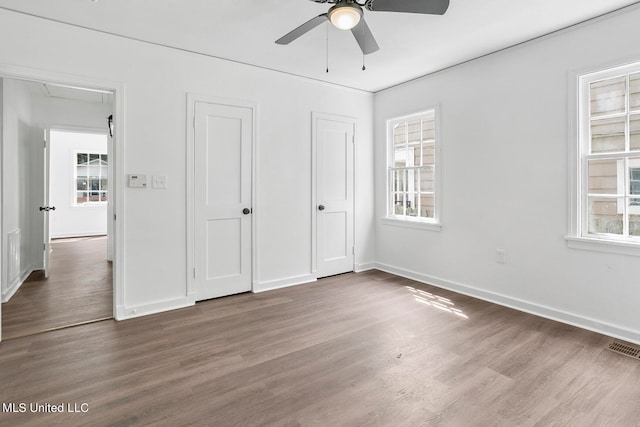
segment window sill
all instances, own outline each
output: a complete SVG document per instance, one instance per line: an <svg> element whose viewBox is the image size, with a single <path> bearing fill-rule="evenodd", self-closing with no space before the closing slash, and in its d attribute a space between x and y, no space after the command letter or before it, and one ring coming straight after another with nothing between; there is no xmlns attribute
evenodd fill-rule
<svg viewBox="0 0 640 427"><path fill-rule="evenodd" d="M391 218L385 217L386 218L381 218L381 222L386 225L398 226L402 227L433 231L442 231L442 225L438 223L427 222L414 220L402 219Z"/></svg>
<svg viewBox="0 0 640 427"><path fill-rule="evenodd" d="M640 256L640 243L636 243L586 237L566 236L567 244L569 248L609 253L636 256Z"/></svg>

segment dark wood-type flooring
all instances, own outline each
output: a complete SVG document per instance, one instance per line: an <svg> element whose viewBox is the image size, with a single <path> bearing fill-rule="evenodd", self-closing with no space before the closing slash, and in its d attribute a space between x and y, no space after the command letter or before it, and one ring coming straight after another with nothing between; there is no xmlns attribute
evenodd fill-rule
<svg viewBox="0 0 640 427"><path fill-rule="evenodd" d="M102 236L53 240L51 246L49 278L45 278L42 271L33 272L12 298L2 306L2 339L5 340L68 326L112 317L113 309L111 264L106 260L107 252L107 238Z"/></svg>
<svg viewBox="0 0 640 427"><path fill-rule="evenodd" d="M0 425L169 426L441 426L640 426L640 362L605 349L607 337L376 271L332 277L310 284L258 294L243 294L200 303L193 307L119 322L105 321L7 341L0 344L1 402L67 404L74 408L86 402L87 413L1 413Z"/></svg>

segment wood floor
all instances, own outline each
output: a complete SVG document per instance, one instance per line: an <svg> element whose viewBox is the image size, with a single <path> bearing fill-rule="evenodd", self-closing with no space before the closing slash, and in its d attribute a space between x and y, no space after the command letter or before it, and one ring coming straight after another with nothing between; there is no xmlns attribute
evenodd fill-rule
<svg viewBox="0 0 640 427"><path fill-rule="evenodd" d="M105 236L53 240L51 246L49 278L44 278L42 271L33 272L12 298L2 306L2 339L5 340L71 325L112 317L113 308L112 295L112 281L111 264L106 260L107 248L107 240Z"/></svg>
<svg viewBox="0 0 640 427"><path fill-rule="evenodd" d="M607 337L376 271L331 277L316 283L258 294L244 294L199 303L194 307L120 322L105 321L7 341L0 344L0 400L5 403L26 403L27 413L1 413L0 426L90 425L95 426L252 426L256 425L309 426L640 426L640 362L605 349ZM28 404L37 402L83 408L87 413L29 413Z"/></svg>

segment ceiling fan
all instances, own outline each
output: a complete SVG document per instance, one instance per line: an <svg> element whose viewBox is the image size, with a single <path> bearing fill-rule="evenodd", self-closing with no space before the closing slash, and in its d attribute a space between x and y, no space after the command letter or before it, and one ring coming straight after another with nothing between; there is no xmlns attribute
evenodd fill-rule
<svg viewBox="0 0 640 427"><path fill-rule="evenodd" d="M310 0L319 3L334 4L328 11L309 20L277 40L276 44L285 45L290 43L322 23L328 20L337 28L344 30L351 30L364 55L378 51L379 47L363 16L363 8L372 11L397 12L443 15L449 7L449 0L364 0L361 4L356 0Z"/></svg>

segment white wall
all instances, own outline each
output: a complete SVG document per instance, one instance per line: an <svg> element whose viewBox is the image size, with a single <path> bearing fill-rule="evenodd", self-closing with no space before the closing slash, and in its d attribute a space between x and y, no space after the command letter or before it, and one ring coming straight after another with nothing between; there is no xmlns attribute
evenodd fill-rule
<svg viewBox="0 0 640 427"><path fill-rule="evenodd" d="M119 221L124 221L124 291L117 304L126 318L136 308L138 314L179 306L186 293L186 96L188 92L251 101L258 105L257 136L257 204L254 208L257 224L257 269L255 273L255 289L265 288L276 281L285 282L311 273L311 216L313 212L310 197L311 173L311 111L357 117L357 208L356 263L369 266L375 259L373 240L369 237L373 218L372 146L372 95L257 68L151 45L55 23L2 10L0 14L0 71L3 64L91 79L121 82L125 85L124 122L116 125L124 126L124 170L118 171L119 183L129 173L167 175L169 186L167 190L139 190L120 187L124 194L124 206L119 206Z"/></svg>
<svg viewBox="0 0 640 427"><path fill-rule="evenodd" d="M640 8L634 7L622 13L488 56L375 95L377 254L378 265L383 269L630 340L640 343L640 317L637 310L640 297L640 260L636 257L569 249L564 238L568 233L568 166L569 104L577 101L568 98L569 78L576 70L594 70L604 66L640 59L640 50L634 41L640 39ZM443 191L442 232L424 231L383 224L378 220L385 215L385 120L436 105L441 104L441 116ZM499 248L506 251L506 265L496 263L495 250Z"/></svg>
<svg viewBox="0 0 640 427"><path fill-rule="evenodd" d="M80 236L103 235L107 233L107 204L79 205L75 204L75 157L77 152L107 153L107 135L89 133L52 131L50 145L50 193L49 206L55 206L56 210L50 213L50 238L58 238Z"/></svg>
<svg viewBox="0 0 640 427"><path fill-rule="evenodd" d="M31 256L29 250L31 207L30 193L31 177L29 173L30 155L32 147L31 106L29 93L22 82L9 79L2 79L3 90L2 103L3 124L2 131L2 166L5 179L2 183L2 255L4 259L6 268L2 270L2 301L7 301L13 294L30 271L31 265Z"/></svg>

